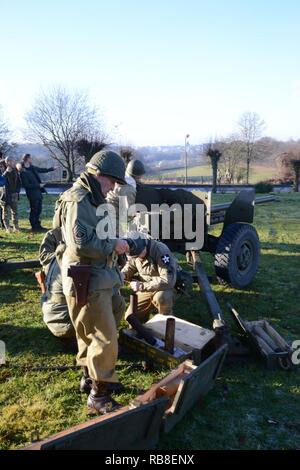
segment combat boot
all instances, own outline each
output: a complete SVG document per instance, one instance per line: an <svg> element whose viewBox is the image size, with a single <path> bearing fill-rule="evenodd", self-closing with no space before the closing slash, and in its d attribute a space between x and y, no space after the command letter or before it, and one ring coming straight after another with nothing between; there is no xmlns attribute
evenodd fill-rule
<svg viewBox="0 0 300 470"><path fill-rule="evenodd" d="M114 400L111 396L108 388L106 383L92 380L92 388L87 400L88 412L96 412L100 414L106 414L113 411L118 409L122 406Z"/></svg>
<svg viewBox="0 0 300 470"><path fill-rule="evenodd" d="M83 393L89 394L91 392L92 384L92 380L89 376L88 370L87 367L83 367L83 375L80 382L80 392ZM109 393L113 393L118 394L122 393L126 390L122 383L118 382L114 383L110 382L106 382L106 386Z"/></svg>
<svg viewBox="0 0 300 470"><path fill-rule="evenodd" d="M88 369L87 367L82 367L83 371L83 375L80 381L80 392L83 393L89 394L91 391L92 384L92 380L89 376Z"/></svg>

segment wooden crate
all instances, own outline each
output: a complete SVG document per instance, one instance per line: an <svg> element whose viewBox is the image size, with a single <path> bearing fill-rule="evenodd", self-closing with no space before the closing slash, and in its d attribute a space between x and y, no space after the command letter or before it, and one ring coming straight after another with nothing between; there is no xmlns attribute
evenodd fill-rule
<svg viewBox="0 0 300 470"><path fill-rule="evenodd" d="M134 329L124 329L120 331L119 343L130 350L138 353L143 357L150 360L159 365L166 365L171 367L175 367L186 359L193 358L195 363L198 364L201 362L201 355L203 350L215 337L215 333L212 331L186 321L177 317L157 314L144 325L153 336L160 339L164 339L166 324L168 318L175 318L175 338L174 343L175 347L180 348L184 353L181 357L176 357L163 349L150 345L143 339L139 337Z"/></svg>

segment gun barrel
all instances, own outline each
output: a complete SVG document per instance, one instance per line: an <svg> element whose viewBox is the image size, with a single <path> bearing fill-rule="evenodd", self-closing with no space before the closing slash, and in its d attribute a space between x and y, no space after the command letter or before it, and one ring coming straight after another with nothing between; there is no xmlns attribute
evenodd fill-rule
<svg viewBox="0 0 300 470"><path fill-rule="evenodd" d="M0 274L4 274L15 270L22 269L35 268L40 267L40 262L37 258L33 260L16 261L12 261L6 260L0 261Z"/></svg>
<svg viewBox="0 0 300 470"><path fill-rule="evenodd" d="M211 216L210 225L213 225L224 222L225 214L226 210L230 207L231 203L232 202L227 202L229 203L216 204L211 206ZM255 199L255 205L267 203L275 201L275 196L271 195L266 195L268 196L260 196Z"/></svg>

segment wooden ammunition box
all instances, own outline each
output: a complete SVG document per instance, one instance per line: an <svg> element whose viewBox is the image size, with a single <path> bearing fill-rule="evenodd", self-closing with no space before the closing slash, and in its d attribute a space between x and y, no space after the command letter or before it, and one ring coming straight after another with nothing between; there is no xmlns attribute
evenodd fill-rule
<svg viewBox="0 0 300 470"><path fill-rule="evenodd" d="M175 348L180 348L183 352L182 356L177 357L162 349L149 344L143 339L139 337L134 329L124 329L120 331L119 342L129 350L139 353L143 358L148 359L156 364L172 367L175 367L187 359L192 358L195 364L200 364L202 357L202 353L204 349L210 346L215 336L214 332L177 317L157 314L144 325L155 338L164 340L167 320L169 318L175 318L175 337L174 342Z"/></svg>

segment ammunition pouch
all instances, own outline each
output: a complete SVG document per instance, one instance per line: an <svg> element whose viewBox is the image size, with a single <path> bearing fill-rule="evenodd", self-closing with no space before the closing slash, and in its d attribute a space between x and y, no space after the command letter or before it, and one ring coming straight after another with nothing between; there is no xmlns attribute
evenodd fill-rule
<svg viewBox="0 0 300 470"><path fill-rule="evenodd" d="M46 277L44 272L43 271L39 271L35 273L35 277L38 283L41 290L42 294L45 294L46 290L46 286L45 281Z"/></svg>
<svg viewBox="0 0 300 470"><path fill-rule="evenodd" d="M75 289L76 303L79 308L81 308L86 305L87 301L89 281L91 272L91 265L71 265L68 269L67 275L72 278L74 285Z"/></svg>

